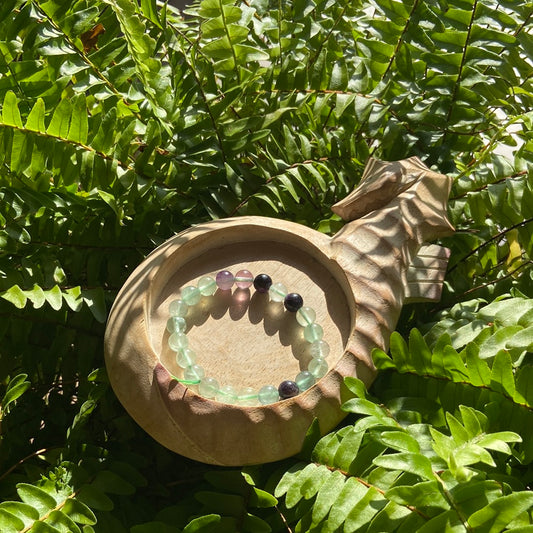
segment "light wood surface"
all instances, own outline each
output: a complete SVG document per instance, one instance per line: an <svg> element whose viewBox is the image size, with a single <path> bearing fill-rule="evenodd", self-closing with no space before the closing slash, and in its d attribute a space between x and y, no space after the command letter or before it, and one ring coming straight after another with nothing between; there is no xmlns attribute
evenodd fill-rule
<svg viewBox="0 0 533 533"><path fill-rule="evenodd" d="M425 241L453 231L446 217L446 202L451 179L428 170L416 157L405 161L392 163L370 162L361 185L333 210L351 221L333 238L296 223L261 217L247 217L219 220L190 228L158 247L133 273L117 297L107 324L105 343L106 362L112 386L130 415L159 442L182 455L204 462L225 465L241 465L274 461L298 453L312 420L318 418L322 433L332 429L344 416L339 406L346 397L343 381L345 376L357 376L369 385L375 374L370 355L374 346L386 349L404 300L438 299L448 255L439 246L421 247ZM241 268L247 268L254 274L265 273L303 296L304 303L317 311L317 321L324 329L324 339L331 345L330 372L310 389L293 398L267 406L233 406L204 398L171 377L181 372L167 343L168 306L182 287L196 282L201 276L225 269L235 272ZM255 388L293 378L309 361L301 328L282 305L252 291L220 291L202 301L188 318L188 339L206 373L224 384ZM382 180L381 206L376 184Z"/></svg>

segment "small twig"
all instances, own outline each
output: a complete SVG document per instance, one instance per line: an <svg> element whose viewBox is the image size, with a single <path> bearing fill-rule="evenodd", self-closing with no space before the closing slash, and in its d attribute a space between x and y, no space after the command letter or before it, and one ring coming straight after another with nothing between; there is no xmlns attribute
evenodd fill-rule
<svg viewBox="0 0 533 533"><path fill-rule="evenodd" d="M31 459L36 456L40 455L48 451L59 448L59 446L56 446L48 448L44 448L34 452L31 454L21 459L14 465L1 475L0 476L0 481L6 477L17 468L25 462Z"/></svg>

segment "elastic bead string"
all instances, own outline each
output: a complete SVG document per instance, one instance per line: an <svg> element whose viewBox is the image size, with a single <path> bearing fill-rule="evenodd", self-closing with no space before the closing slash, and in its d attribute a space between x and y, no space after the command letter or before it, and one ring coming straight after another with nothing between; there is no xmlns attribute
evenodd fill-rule
<svg viewBox="0 0 533 533"><path fill-rule="evenodd" d="M328 372L328 365L325 359L329 354L329 345L322 338L323 328L315 322L316 314L314 310L303 305L303 297L297 293L290 293L282 283L274 283L268 274L260 274L254 277L249 270L243 269L234 275L225 269L217 273L215 277L207 276L200 278L195 286L191 285L182 288L178 299L171 302L169 308L170 316L167 322L167 329L170 334L168 341L169 348L176 353L176 362L183 370L183 378L173 378L187 386L198 386L199 395L225 403L247 405L265 405L293 397L308 389ZM190 308L198 304L204 296L211 296L219 289L223 291L231 290L234 284L240 289L247 289L253 285L257 293L269 295L271 302L283 302L285 310L295 314L297 322L303 329L303 336L308 344L308 351L312 358L307 369L302 370L293 380L284 380L277 386L267 385L256 391L249 387L239 391L230 385L221 385L214 377L206 376L204 368L196 364L196 354L189 347L186 333L187 323L186 318Z"/></svg>

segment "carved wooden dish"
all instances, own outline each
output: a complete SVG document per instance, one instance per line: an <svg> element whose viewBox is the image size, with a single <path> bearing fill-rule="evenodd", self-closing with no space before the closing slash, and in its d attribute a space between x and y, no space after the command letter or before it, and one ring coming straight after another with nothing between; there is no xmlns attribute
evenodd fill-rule
<svg viewBox="0 0 533 533"><path fill-rule="evenodd" d="M370 161L361 186L333 209L350 222L333 238L292 222L259 217L244 217L211 222L188 229L160 246L136 269L118 295L109 318L105 341L106 362L113 389L132 417L159 442L178 453L203 462L225 465L255 464L278 460L298 453L311 422L317 417L322 433L331 429L345 416L340 409L344 394L343 378L355 375L369 385L375 375L370 356L373 347L385 348L405 299L438 299L447 261L447 251L437 246L423 246L423 242L452 230L444 212L451 180L430 170L415 158L403 162L385 163ZM168 347L166 325L169 303L178 297L180 288L194 283L201 277L226 269L234 272L245 267L255 274L265 273L303 296L305 305L314 308L330 349L328 374L298 396L266 406L230 405L205 398L172 377L180 372L174 359L175 355ZM189 340L207 374L223 384L255 388L293 378L309 361L302 330L290 312L253 290L220 291L209 297L204 297L187 319Z"/></svg>

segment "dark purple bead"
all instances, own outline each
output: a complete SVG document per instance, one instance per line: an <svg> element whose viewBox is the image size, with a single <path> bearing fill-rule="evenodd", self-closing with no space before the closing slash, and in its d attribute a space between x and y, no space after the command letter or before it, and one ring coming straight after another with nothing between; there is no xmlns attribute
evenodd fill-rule
<svg viewBox="0 0 533 533"><path fill-rule="evenodd" d="M278 390L279 395L281 399L286 399L291 398L299 394L300 391L298 385L293 381L289 380L285 380L279 385Z"/></svg>
<svg viewBox="0 0 533 533"><path fill-rule="evenodd" d="M301 295L297 293L288 293L284 300L284 305L287 311L292 312L297 312L303 305L303 299Z"/></svg>
<svg viewBox="0 0 533 533"><path fill-rule="evenodd" d="M272 284L272 280L270 276L266 274L258 274L254 279L253 284L255 289L260 293L267 293L270 288Z"/></svg>

